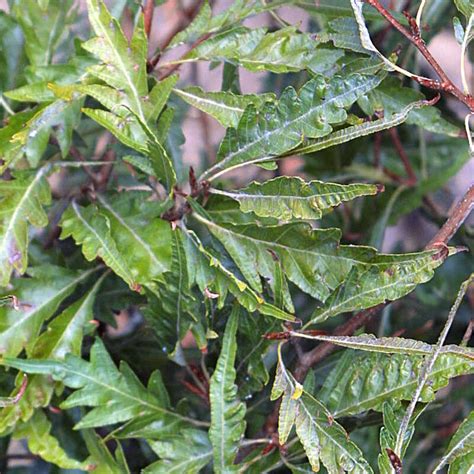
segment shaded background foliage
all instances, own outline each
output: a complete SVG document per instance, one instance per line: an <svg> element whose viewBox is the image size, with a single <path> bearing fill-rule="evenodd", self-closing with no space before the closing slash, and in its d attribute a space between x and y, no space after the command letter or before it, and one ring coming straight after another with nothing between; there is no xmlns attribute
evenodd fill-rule
<svg viewBox="0 0 474 474"><path fill-rule="evenodd" d="M321 472L394 472L385 448L394 449L402 421L460 287L472 268L472 231L468 220L450 242L449 259L444 248L423 250L472 180L463 118L467 112L445 94L435 106L422 102L436 93L387 70L380 59L363 47L350 0L205 3L109 1L110 14L98 0L85 4L58 0L11 0L0 14L1 169L0 320L1 386L3 398L0 419L0 472L310 472L321 464ZM454 452L449 472L468 472L472 467L472 350L469 346L473 299L470 287L424 389L406 434L412 440L403 460L403 472L432 472L444 453ZM473 17L467 1L428 0L423 12L422 35L427 42L444 30L461 41ZM374 44L404 68L418 72L429 69L415 51L373 9L364 9ZM379 337L337 340L337 350L314 363L306 363L315 345L331 339L320 333L301 338L301 325L281 326L296 316L307 327L329 335L365 310L378 306L379 315L367 319L362 331ZM415 15L420 2L388 2L399 22L408 23L399 12L406 8ZM282 347L263 335L290 330L298 332ZM374 250L403 254L389 257Z"/></svg>

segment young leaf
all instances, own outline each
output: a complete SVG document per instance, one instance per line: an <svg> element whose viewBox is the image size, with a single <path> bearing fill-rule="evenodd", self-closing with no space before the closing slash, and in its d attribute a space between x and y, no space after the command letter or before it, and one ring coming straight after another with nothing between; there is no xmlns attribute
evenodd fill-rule
<svg viewBox="0 0 474 474"><path fill-rule="evenodd" d="M471 412L467 418L463 421L453 436L449 443L448 448L434 468L432 472L435 473L439 472L445 465L450 465L449 472L451 474L458 472L468 472L473 466L474 456L473 458L474 448L474 412Z"/></svg>
<svg viewBox="0 0 474 474"><path fill-rule="evenodd" d="M265 157L267 161L294 148L302 142L304 138L319 138L329 134L332 130L331 124L344 122L347 117L346 109L361 97L379 84L381 78L377 76L367 77L355 74L346 77L336 76L327 81L321 75L307 82L300 90L298 95L292 87L286 88L277 104L267 103L259 111L252 104L247 107L236 129L229 128L218 152L218 162L203 174L201 178L212 180L232 169L258 161Z"/></svg>
<svg viewBox="0 0 474 474"><path fill-rule="evenodd" d="M89 406L94 407L76 425L76 429L81 429L118 423L126 421L138 416L153 415L167 423L192 420L163 407L162 401L152 392L154 374L150 377L148 389L144 387L126 363L122 362L118 371L101 340L97 338L91 350L90 363L76 356L68 354L64 360L17 359L11 358L4 358L4 364L32 374L42 374L51 375L54 380L63 382L66 386L76 389L61 405L64 410L79 406Z"/></svg>
<svg viewBox="0 0 474 474"><path fill-rule="evenodd" d="M393 400L411 400L425 357L414 355L394 353L390 355L379 353L371 353L347 351L327 378L318 398L322 400L335 418L357 414L370 410L382 411L383 402ZM443 353L437 360L429 379L430 383L426 385L422 392L421 401L428 402L434 399L434 394L448 383L449 379L461 375L472 373L474 369L474 363L465 357L455 354Z"/></svg>
<svg viewBox="0 0 474 474"><path fill-rule="evenodd" d="M213 447L214 459L214 468L217 473L225 473L237 470L233 463L238 450L239 442L245 431L245 423L244 419L246 408L244 404L238 400L237 388L235 384L236 372L234 367L237 347L236 342L236 336L239 320L240 307L235 306L228 320L218 361L210 382L211 424L209 431L209 436Z"/></svg>
<svg viewBox="0 0 474 474"><path fill-rule="evenodd" d="M272 102L276 101L275 95L271 93L258 94L238 95L228 91L216 92L205 92L199 87L194 86L184 89L179 89L175 88L173 92L186 102L195 107L210 115L225 127L237 127L239 121L247 106L253 104L258 110L267 102Z"/></svg>
<svg viewBox="0 0 474 474"><path fill-rule="evenodd" d="M13 439L27 439L29 451L33 454L40 456L45 461L56 465L64 469L79 469L89 471L91 466L87 462L83 462L70 458L60 445L57 439L50 433L51 427L51 423L48 419L43 411L37 410L32 418L26 422L20 423L16 428L13 434Z"/></svg>
<svg viewBox="0 0 474 474"><path fill-rule="evenodd" d="M273 217L285 221L304 219L319 219L326 213L343 202L351 200L360 196L375 195L381 190L375 185L358 184L342 185L318 181L304 182L300 177L280 177L261 183L253 182L247 187L236 192L229 192L211 188L211 193L224 195L238 201L242 212L252 212L261 217Z"/></svg>
<svg viewBox="0 0 474 474"><path fill-rule="evenodd" d="M296 433L303 446L309 461L314 471L318 472L320 461L330 473L346 472L351 473L373 473L372 469L364 458L359 448L351 441L342 426L335 422L326 407L304 390L287 370L281 359L281 345L279 353L278 371L272 391L272 399L283 397L281 402L279 424L284 422L284 430L279 425L280 443L284 443L294 424L296 428Z"/></svg>
<svg viewBox="0 0 474 474"><path fill-rule="evenodd" d="M8 181L4 180L0 181L0 202L1 206L0 215L0 286L5 286L9 283L12 272L15 270L22 274L26 271L28 259L27 255L29 238L28 222L37 227L45 227L49 221L42 207L51 203L51 196L49 186L45 178L47 168L43 167L34 173L24 172L15 174L15 179Z"/></svg>
<svg viewBox="0 0 474 474"><path fill-rule="evenodd" d="M212 449L207 434L203 431L192 429L186 429L181 431L179 436L164 436L159 440L147 440L151 447L161 459L142 470L143 474L197 474L212 460Z"/></svg>

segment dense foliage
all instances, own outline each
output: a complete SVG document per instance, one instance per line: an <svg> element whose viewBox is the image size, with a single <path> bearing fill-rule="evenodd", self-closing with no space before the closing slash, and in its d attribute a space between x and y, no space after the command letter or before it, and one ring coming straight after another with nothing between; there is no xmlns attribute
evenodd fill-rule
<svg viewBox="0 0 474 474"><path fill-rule="evenodd" d="M0 472L189 473L205 472L380 473L472 472L474 468L473 349L469 347L474 296L471 284L473 231L466 221L474 200L473 187L458 204L448 183L469 159L473 150L469 119L474 110L465 58L460 64L462 87L454 86L424 45L445 26L467 52L473 34L474 8L470 0L389 1L390 12L377 0L268 1L235 0L217 14L207 1L176 7L177 26L156 51L151 46L153 33L163 27L153 1L117 1L87 0L87 9L69 0L9 0L7 10L0 12L0 296ZM197 112L203 125L226 129L217 151L209 140L200 163L191 164L182 147L192 130L185 121L188 111ZM222 89L209 92L179 74L199 62L220 70ZM261 94L243 94L242 71L261 74ZM279 8L284 5L307 15L307 26L288 24ZM434 67L437 78L425 77L417 51ZM258 15L268 22L266 27L251 27L246 19ZM398 243L382 251L388 227ZM460 116L449 105L449 97L463 106ZM291 174L285 163L301 167Z"/></svg>

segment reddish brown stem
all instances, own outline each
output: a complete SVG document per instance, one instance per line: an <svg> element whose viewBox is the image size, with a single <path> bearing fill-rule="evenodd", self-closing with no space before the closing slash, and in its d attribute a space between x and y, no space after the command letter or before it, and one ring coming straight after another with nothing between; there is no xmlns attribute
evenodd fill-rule
<svg viewBox="0 0 474 474"><path fill-rule="evenodd" d="M422 78L413 77L413 79L418 81L423 86L437 90L444 91L454 96L468 107L472 111L474 111L474 99L471 95L465 94L454 84L443 69L431 54L421 36L413 32L401 25L385 7L381 4L379 0L365 0L365 2L375 8L384 18L416 47L435 71L440 79L440 81Z"/></svg>
<svg viewBox="0 0 474 474"><path fill-rule="evenodd" d="M151 28L153 20L154 10L155 5L154 4L154 0L146 0L146 3L143 9L144 19L144 26L145 32L148 38L150 37Z"/></svg>
<svg viewBox="0 0 474 474"><path fill-rule="evenodd" d="M411 186L415 185L417 181L417 177L412 167L408 156L401 142L400 137L396 128L392 128L388 130L390 135L391 139L400 158L401 159L408 177L407 185Z"/></svg>

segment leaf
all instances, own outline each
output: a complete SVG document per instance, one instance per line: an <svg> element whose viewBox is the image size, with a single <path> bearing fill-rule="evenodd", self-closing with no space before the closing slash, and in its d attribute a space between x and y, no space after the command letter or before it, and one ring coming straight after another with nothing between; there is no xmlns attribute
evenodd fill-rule
<svg viewBox="0 0 474 474"><path fill-rule="evenodd" d="M63 216L60 225L62 229L60 238L64 239L68 237L73 237L77 245L82 245L82 250L85 257L88 261L92 261L99 257L118 275L129 285L132 290L139 291L139 286L125 259L118 250L115 242L111 235L109 218L97 212L93 205L83 209L74 200Z"/></svg>
<svg viewBox="0 0 474 474"><path fill-rule="evenodd" d="M12 9L15 16L22 28L23 34L25 37L25 50L31 65L41 66L50 64L52 60L55 49L58 45L63 35L68 22L68 13L73 4L73 0L49 0L48 4L45 8L41 8L37 2L32 2L28 0L16 0Z"/></svg>
<svg viewBox="0 0 474 474"><path fill-rule="evenodd" d="M295 27L290 26L268 34L266 28L252 29L237 27L213 36L200 44L182 58L184 62L200 60L221 61L226 60L232 63L239 64L252 72L267 71L278 73L296 72L301 70L308 69L314 73L324 72L332 67L344 54L342 50L321 48L317 39L306 33L299 33Z"/></svg>
<svg viewBox="0 0 474 474"><path fill-rule="evenodd" d="M164 207L156 202L147 201L149 193L123 193L125 194L107 197L101 194L97 195L100 213L108 219L111 237L115 241L118 251L126 261L127 266L131 270L134 280L141 284L146 284L161 278L162 274L170 269L172 256L171 243L172 237L169 223L158 218ZM128 251L133 248L133 252Z"/></svg>
<svg viewBox="0 0 474 474"><path fill-rule="evenodd" d="M332 130L331 124L344 122L347 117L346 111L356 100L378 85L380 78L376 76L368 78L357 74L346 77L336 76L327 81L321 75L307 82L300 90L298 96L292 87L286 88L277 104L267 103L259 111L252 105L247 107L236 129L229 128L218 152L218 162L201 175L203 179L213 180L223 173L241 166L272 157L281 155L297 146L306 138L319 138L329 134Z"/></svg>
<svg viewBox="0 0 474 474"><path fill-rule="evenodd" d="M27 439L28 443L28 448L31 453L39 456L45 461L56 465L64 469L79 469L89 471L89 465L85 462L80 462L74 459L70 458L60 445L57 439L50 433L51 427L51 423L42 410L37 410L34 415L29 421L21 423L15 430L13 434L13 439Z"/></svg>
<svg viewBox="0 0 474 474"><path fill-rule="evenodd" d="M28 222L37 227L45 227L49 221L42 205L48 205L51 201L49 186L45 178L47 168L43 167L33 174L26 172L15 174L15 179L8 181L4 180L0 182L1 209L0 214L1 223L0 228L0 286L5 286L9 283L12 272L15 270L22 274L26 271L28 259L27 252L29 240L28 233Z"/></svg>
<svg viewBox="0 0 474 474"><path fill-rule="evenodd" d="M470 16L474 14L474 6L472 1L470 0L454 0L454 2L458 10L465 15L465 16L468 20Z"/></svg>
<svg viewBox="0 0 474 474"><path fill-rule="evenodd" d="M373 473L371 467L363 457L362 452L349 438L343 427L333 420L331 415L324 405L303 389L284 366L279 352L278 371L272 391L272 399L276 399L282 396L279 421L279 433L280 443L284 443L293 425L296 425L296 433L303 446L313 471L317 472L320 468L319 464L321 461L330 474L342 472L355 473ZM283 420L285 429L281 430L280 424Z"/></svg>
<svg viewBox="0 0 474 474"><path fill-rule="evenodd" d="M166 436L159 440L152 441L148 441L151 447L161 459L145 468L142 474L198 474L212 459L212 449L207 434L203 431L192 429L181 430L180 436Z"/></svg>
<svg viewBox="0 0 474 474"><path fill-rule="evenodd" d="M449 473L460 472L468 472L468 470L460 470L452 469L454 463L461 464L465 459L472 468L472 458L470 464L468 460L470 456L471 459L474 452L474 412L471 412L467 418L463 421L451 439L446 451L433 469L433 473L439 472L444 465L450 465Z"/></svg>
<svg viewBox="0 0 474 474"><path fill-rule="evenodd" d="M225 266L217 256L208 249L206 249L193 232L187 230L187 240L186 251L188 259L188 270L191 280L195 281L201 291L206 295L206 290L218 295L217 300L218 308L222 308L229 292L235 297L240 304L250 312L258 311L266 315L279 319L290 321L294 321L294 316L265 301L260 295L256 293L244 282Z"/></svg>
<svg viewBox="0 0 474 474"><path fill-rule="evenodd" d="M213 447L214 459L214 468L217 473L231 472L237 469L233 464L238 450L240 440L244 434L246 425L244 420L246 408L245 404L239 401L237 393L237 386L235 385L236 371L234 367L237 349L236 336L239 320L240 307L235 306L228 320L222 344L220 355L210 382L211 424L209 431L209 436Z"/></svg>
<svg viewBox="0 0 474 474"><path fill-rule="evenodd" d="M267 102L271 102L276 100L275 95L271 93L258 94L238 95L228 91L216 92L205 92L199 87L194 86L184 89L174 89L173 92L189 104L210 115L225 127L236 127L245 109L248 105L252 104L259 109Z"/></svg>
<svg viewBox="0 0 474 474"><path fill-rule="evenodd" d="M68 307L49 324L47 330L40 335L34 342L29 355L33 358L64 360L65 354L70 353L79 356L81 352L82 339L88 322L93 319L93 305L99 288L108 273L104 273L84 296ZM33 375L28 378L28 383L24 394L18 403L3 409L0 424L0 432L4 432L7 427L12 426L20 419L24 422L30 419L36 408L46 406L50 403L55 385L48 376ZM18 383L22 383L22 378L18 376ZM61 274L56 271L56 275Z"/></svg>
<svg viewBox="0 0 474 474"><path fill-rule="evenodd" d="M442 264L444 260L434 251L426 251L412 254L390 255L379 254L366 265L358 265L353 267L347 275L345 279L324 302L324 305L317 309L311 316L311 323L319 323L338 314L372 307L384 302L399 299L414 290L417 285L427 282L433 277L434 270Z"/></svg>
<svg viewBox="0 0 474 474"><path fill-rule="evenodd" d="M15 280L13 292L19 302L19 308L0 306L0 354L7 356L17 356L25 346L30 355L39 332L44 321L53 316L60 303L73 292L77 285L90 276L96 269L76 272L59 267L49 265L40 267L30 268L28 273L31 278L23 278Z"/></svg>
<svg viewBox="0 0 474 474"><path fill-rule="evenodd" d="M211 188L211 193L224 195L238 201L242 212L254 212L257 216L266 217L273 217L285 221L301 219L319 219L326 213L343 202L348 201L360 196L373 195L379 193L379 188L374 185L358 184L342 185L318 181L304 182L300 177L279 177L262 183L254 182L245 188L236 192L223 191Z"/></svg>
<svg viewBox="0 0 474 474"><path fill-rule="evenodd" d="M54 380L61 381L67 386L76 390L59 406L63 409L69 409L79 406L87 406L94 407L76 424L75 429L81 429L108 425L127 421L138 416L153 415L158 419L163 417L167 422L178 421L185 421L190 419L164 408L162 402L152 390L156 374L150 377L148 388L145 388L126 363L122 361L118 370L107 352L103 342L97 338L91 350L90 363L69 353L64 360L53 360L4 358L4 364L32 374L41 374L50 375Z"/></svg>
<svg viewBox="0 0 474 474"><path fill-rule="evenodd" d="M415 102L423 101L425 98L421 93L414 89L406 87L401 87L399 80L393 77L388 77L375 89L368 93L366 97L362 98L359 103L366 114L372 115L376 112L383 111L384 115L389 117L393 114L397 113L409 104ZM406 122L411 125L417 125L431 132L454 137L460 137L460 129L443 118L439 109L433 106L416 107L410 112Z"/></svg>
<svg viewBox="0 0 474 474"><path fill-rule="evenodd" d="M346 351L326 380L318 396L327 406L329 410L335 418L357 414L370 410L382 411L383 402L393 400L411 400L425 357L421 356L394 353L390 355L379 353L371 353ZM472 373L474 368L472 361L463 356L443 352L437 360L434 368L430 375L429 382L423 389L420 401L425 403L433 400L436 392L448 384L450 378L465 374Z"/></svg>
<svg viewBox="0 0 474 474"><path fill-rule="evenodd" d="M332 343L339 346L371 352L379 352L389 354L420 355L430 355L433 351L434 346L417 340L397 337L382 337L378 338L370 334L363 334L359 336L341 336L309 335L292 331L291 336ZM474 350L469 348L452 344L443 346L440 350L440 354L448 354L466 358L467 360L474 361Z"/></svg>

